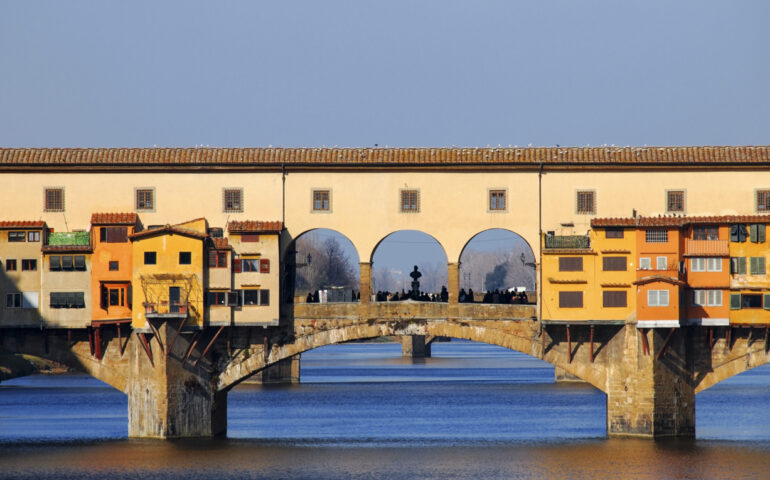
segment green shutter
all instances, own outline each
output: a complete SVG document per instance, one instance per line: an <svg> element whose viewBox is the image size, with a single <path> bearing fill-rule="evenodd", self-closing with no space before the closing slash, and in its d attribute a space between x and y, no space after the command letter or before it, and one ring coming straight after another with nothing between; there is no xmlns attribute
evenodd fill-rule
<svg viewBox="0 0 770 480"><path fill-rule="evenodd" d="M742 304L741 294L730 294L730 309L733 310L741 309L741 302Z"/></svg>
<svg viewBox="0 0 770 480"><path fill-rule="evenodd" d="M769 310L770 310L770 294L764 294L763 297L763 303L764 309Z"/></svg>
<svg viewBox="0 0 770 480"><path fill-rule="evenodd" d="M758 242L758 225L756 224L751 224L749 227L750 236L750 240L753 244Z"/></svg>
<svg viewBox="0 0 770 480"><path fill-rule="evenodd" d="M739 258L738 259L738 274L746 274L747 270L747 266L746 257L741 257Z"/></svg>
<svg viewBox="0 0 770 480"><path fill-rule="evenodd" d="M759 275L765 275L766 273L766 266L765 257L757 257L758 269L757 271Z"/></svg>
<svg viewBox="0 0 770 480"><path fill-rule="evenodd" d="M758 242L760 243L764 243L766 238L765 233L765 224L758 224Z"/></svg>

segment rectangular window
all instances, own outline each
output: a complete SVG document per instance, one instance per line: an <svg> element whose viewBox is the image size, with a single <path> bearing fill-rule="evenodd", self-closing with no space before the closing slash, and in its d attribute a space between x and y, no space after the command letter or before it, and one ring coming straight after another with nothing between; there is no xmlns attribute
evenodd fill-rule
<svg viewBox="0 0 770 480"><path fill-rule="evenodd" d="M668 230L660 229L650 229L645 231L645 239L646 243L664 243L668 242Z"/></svg>
<svg viewBox="0 0 770 480"><path fill-rule="evenodd" d="M730 262L731 274L746 274L747 270L747 263L745 257L731 257Z"/></svg>
<svg viewBox="0 0 770 480"><path fill-rule="evenodd" d="M748 237L748 232L746 224L733 224L730 228L730 242L741 243L745 242Z"/></svg>
<svg viewBox="0 0 770 480"><path fill-rule="evenodd" d="M74 270L74 266L73 257L71 256L62 256L61 258L62 262L61 266L62 270Z"/></svg>
<svg viewBox="0 0 770 480"><path fill-rule="evenodd" d="M27 234L27 241L30 242L39 242L40 240L40 233L42 232L36 231L28 231Z"/></svg>
<svg viewBox="0 0 770 480"><path fill-rule="evenodd" d="M6 259L5 266L5 270L8 271L13 271L17 270L17 260L15 259Z"/></svg>
<svg viewBox="0 0 770 480"><path fill-rule="evenodd" d="M7 293L6 308L21 308L22 304L22 297L21 293Z"/></svg>
<svg viewBox="0 0 770 480"><path fill-rule="evenodd" d="M583 257L559 257L559 271L563 272L578 271L583 271Z"/></svg>
<svg viewBox="0 0 770 480"><path fill-rule="evenodd" d="M60 256L53 255L49 257L49 270L52 271L61 271L62 269L61 256Z"/></svg>
<svg viewBox="0 0 770 480"><path fill-rule="evenodd" d="M656 268L657 270L664 271L668 269L667 257L665 256L657 256L656 259Z"/></svg>
<svg viewBox="0 0 770 480"><path fill-rule="evenodd" d="M766 236L766 231L765 224L750 224L749 227L749 238L751 242L756 243L764 243Z"/></svg>
<svg viewBox="0 0 770 480"><path fill-rule="evenodd" d="M603 307L627 307L627 298L626 291L603 291Z"/></svg>
<svg viewBox="0 0 770 480"><path fill-rule="evenodd" d="M182 265L190 265L191 263L191 252L179 252L179 264Z"/></svg>
<svg viewBox="0 0 770 480"><path fill-rule="evenodd" d="M559 308L583 308L583 291L559 291Z"/></svg>
<svg viewBox="0 0 770 480"><path fill-rule="evenodd" d="M227 252L211 251L209 253L209 268L227 268Z"/></svg>
<svg viewBox="0 0 770 480"><path fill-rule="evenodd" d="M107 243L124 243L128 242L127 233L127 227L100 227L100 241Z"/></svg>
<svg viewBox="0 0 770 480"><path fill-rule="evenodd" d="M124 306L124 289L116 289L110 288L108 293L109 297L109 306Z"/></svg>
<svg viewBox="0 0 770 480"><path fill-rule="evenodd" d="M651 258L649 257L640 257L639 262L639 269L642 270L651 270Z"/></svg>
<svg viewBox="0 0 770 480"><path fill-rule="evenodd" d="M330 211L330 190L313 190L313 204L312 209L315 211Z"/></svg>
<svg viewBox="0 0 770 480"><path fill-rule="evenodd" d="M237 307L241 305L241 292L239 291L230 291L232 292L227 292L227 305Z"/></svg>
<svg viewBox="0 0 770 480"><path fill-rule="evenodd" d="M265 289L261 290L260 291L260 305L267 306L271 305L270 304L270 291Z"/></svg>
<svg viewBox="0 0 770 480"><path fill-rule="evenodd" d="M21 270L24 271L33 271L37 270L37 260L35 259L22 259L21 264Z"/></svg>
<svg viewBox="0 0 770 480"><path fill-rule="evenodd" d="M64 188L46 188L44 192L44 211L59 212L64 211L65 204L64 203Z"/></svg>
<svg viewBox="0 0 770 480"><path fill-rule="evenodd" d="M742 305L742 298L741 294L730 294L730 309L733 310L741 309Z"/></svg>
<svg viewBox="0 0 770 480"><path fill-rule="evenodd" d="M603 257L603 271L627 271L627 261L626 257Z"/></svg>
<svg viewBox="0 0 770 480"><path fill-rule="evenodd" d="M269 273L270 271L270 263L269 259L260 259L259 262L259 268L260 273Z"/></svg>
<svg viewBox="0 0 770 480"><path fill-rule="evenodd" d="M707 306L707 290L693 290L693 306Z"/></svg>
<svg viewBox="0 0 770 480"><path fill-rule="evenodd" d="M648 290L647 300L648 306L653 307L663 307L669 305L669 290Z"/></svg>
<svg viewBox="0 0 770 480"><path fill-rule="evenodd" d="M740 294L741 300L741 308L762 308L762 294Z"/></svg>
<svg viewBox="0 0 770 480"><path fill-rule="evenodd" d="M26 235L24 231L9 231L8 234L8 241L11 242L24 242L26 238Z"/></svg>
<svg viewBox="0 0 770 480"><path fill-rule="evenodd" d="M223 193L223 200L224 204L223 209L224 212L243 212L243 189L225 189Z"/></svg>
<svg viewBox="0 0 770 480"><path fill-rule="evenodd" d="M666 192L666 211L673 213L684 212L685 192L682 190L671 190Z"/></svg>
<svg viewBox="0 0 770 480"><path fill-rule="evenodd" d="M253 258L242 258L241 261L242 266L241 269L242 272L259 272L259 259Z"/></svg>
<svg viewBox="0 0 770 480"><path fill-rule="evenodd" d="M81 255L78 255L74 256L74 270L79 271L86 271L86 267L85 256Z"/></svg>
<svg viewBox="0 0 770 480"><path fill-rule="evenodd" d="M624 229L620 228L607 228L605 231L605 238L610 239L617 239L624 238Z"/></svg>
<svg viewBox="0 0 770 480"><path fill-rule="evenodd" d="M766 272L765 257L749 257L750 275L764 275Z"/></svg>
<svg viewBox="0 0 770 480"><path fill-rule="evenodd" d="M157 260L156 256L156 252L151 252L147 251L149 252L144 252L144 264L147 265L155 265Z"/></svg>
<svg viewBox="0 0 770 480"><path fill-rule="evenodd" d="M576 208L576 212L579 214L595 214L596 212L595 191L577 191Z"/></svg>
<svg viewBox="0 0 770 480"><path fill-rule="evenodd" d="M252 305L259 305L259 290L253 289L248 289L243 291L243 306Z"/></svg>
<svg viewBox="0 0 770 480"><path fill-rule="evenodd" d="M718 226L694 226L693 229L693 240L719 240L718 230Z"/></svg>
<svg viewBox="0 0 770 480"><path fill-rule="evenodd" d="M702 257L692 257L691 260L691 272L706 272L706 258Z"/></svg>
<svg viewBox="0 0 770 480"><path fill-rule="evenodd" d="M419 212L419 191L415 190L401 190L401 211L403 212L414 213Z"/></svg>
<svg viewBox="0 0 770 480"><path fill-rule="evenodd" d="M50 292L50 308L85 308L84 292Z"/></svg>
<svg viewBox="0 0 770 480"><path fill-rule="evenodd" d="M722 306L722 290L706 290L700 289L698 290L693 290L693 306Z"/></svg>
<svg viewBox="0 0 770 480"><path fill-rule="evenodd" d="M227 305L227 292L223 291L209 291L207 295L207 301L208 305L213 306L223 306Z"/></svg>
<svg viewBox="0 0 770 480"><path fill-rule="evenodd" d="M155 210L154 197L154 189L135 189L136 197L136 210Z"/></svg>
<svg viewBox="0 0 770 480"><path fill-rule="evenodd" d="M489 190L489 211L497 211L506 210L506 190Z"/></svg>
<svg viewBox="0 0 770 480"><path fill-rule="evenodd" d="M756 208L757 212L764 213L770 211L770 190L756 190Z"/></svg>
<svg viewBox="0 0 770 480"><path fill-rule="evenodd" d="M709 306L722 306L722 290L709 290L707 300Z"/></svg>
<svg viewBox="0 0 770 480"><path fill-rule="evenodd" d="M241 242L259 242L259 235L257 234L245 234L241 235Z"/></svg>
<svg viewBox="0 0 770 480"><path fill-rule="evenodd" d="M707 260L706 267L707 271L712 272L722 272L722 259L715 257L708 257Z"/></svg>
<svg viewBox="0 0 770 480"><path fill-rule="evenodd" d="M109 271L119 271L119 262L117 261L109 261Z"/></svg>

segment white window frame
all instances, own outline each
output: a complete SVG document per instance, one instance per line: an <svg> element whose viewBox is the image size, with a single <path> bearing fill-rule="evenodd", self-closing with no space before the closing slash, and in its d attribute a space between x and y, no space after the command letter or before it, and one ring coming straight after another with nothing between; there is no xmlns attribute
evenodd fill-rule
<svg viewBox="0 0 770 480"><path fill-rule="evenodd" d="M707 289L698 289L693 291L693 297L692 304L695 306L722 306L723 295L721 290Z"/></svg>
<svg viewBox="0 0 770 480"><path fill-rule="evenodd" d="M657 256L656 259L656 270L662 270L664 271L668 269L668 257L664 256ZM662 263L662 269L661 266L661 261Z"/></svg>
<svg viewBox="0 0 770 480"><path fill-rule="evenodd" d="M706 257L691 257L691 272L706 272L706 265L707 267Z"/></svg>
<svg viewBox="0 0 770 480"><path fill-rule="evenodd" d="M640 257L639 262L639 269L642 270L651 270L651 258L649 257Z"/></svg>
<svg viewBox="0 0 770 480"><path fill-rule="evenodd" d="M723 296L723 292L720 290L708 290L708 306L722 306Z"/></svg>
<svg viewBox="0 0 770 480"><path fill-rule="evenodd" d="M647 295L647 302L648 306L653 307L665 307L669 306L669 290L648 290ZM665 296L665 304L663 301Z"/></svg>
<svg viewBox="0 0 770 480"><path fill-rule="evenodd" d="M718 257L708 257L706 263L706 267L707 271L712 272L722 272L722 258Z"/></svg>

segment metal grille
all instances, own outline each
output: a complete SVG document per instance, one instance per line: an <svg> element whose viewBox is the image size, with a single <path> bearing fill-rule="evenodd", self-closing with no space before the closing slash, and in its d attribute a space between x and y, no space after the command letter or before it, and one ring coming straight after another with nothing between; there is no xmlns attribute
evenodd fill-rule
<svg viewBox="0 0 770 480"><path fill-rule="evenodd" d="M52 188L48 189L45 189L45 211L64 211L64 193L63 189L59 188Z"/></svg>
<svg viewBox="0 0 770 480"><path fill-rule="evenodd" d="M242 190L238 189L225 189L224 192L224 212L239 212L243 211Z"/></svg>
<svg viewBox="0 0 770 480"><path fill-rule="evenodd" d="M577 194L577 214L595 214L595 200L593 191L578 191Z"/></svg>
<svg viewBox="0 0 770 480"><path fill-rule="evenodd" d="M684 191L668 191L667 194L667 212L684 212Z"/></svg>
<svg viewBox="0 0 770 480"><path fill-rule="evenodd" d="M645 230L645 239L646 243L666 243L668 240L668 231L660 229Z"/></svg>

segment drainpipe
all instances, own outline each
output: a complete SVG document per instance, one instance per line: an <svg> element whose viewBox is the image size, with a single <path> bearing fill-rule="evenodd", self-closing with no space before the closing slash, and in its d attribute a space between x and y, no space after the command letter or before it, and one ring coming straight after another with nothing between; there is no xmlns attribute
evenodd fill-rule
<svg viewBox="0 0 770 480"><path fill-rule="evenodd" d="M285 165L282 161L281 167L282 179L282 224L285 229L285 180L286 174Z"/></svg>
<svg viewBox="0 0 770 480"><path fill-rule="evenodd" d="M542 254L543 242L542 219L542 186L543 164L541 160L539 167L538 176L538 229L539 235L538 242L540 243L539 250L539 256L538 263L539 261L538 284L538 318L540 334L543 335L542 316L543 303L542 298Z"/></svg>

